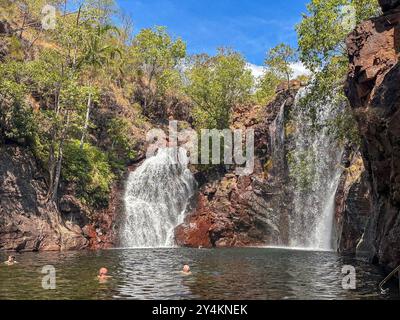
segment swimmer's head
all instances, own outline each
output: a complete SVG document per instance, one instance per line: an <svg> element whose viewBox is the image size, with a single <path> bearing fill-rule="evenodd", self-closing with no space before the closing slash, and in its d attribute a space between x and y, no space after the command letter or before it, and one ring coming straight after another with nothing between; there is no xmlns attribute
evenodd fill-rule
<svg viewBox="0 0 400 320"><path fill-rule="evenodd" d="M184 265L183 268L183 272L187 273L190 272L190 268L189 265Z"/></svg>
<svg viewBox="0 0 400 320"><path fill-rule="evenodd" d="M11 256L11 254L8 258L9 263L10 262L14 262L15 260L15 256Z"/></svg>
<svg viewBox="0 0 400 320"><path fill-rule="evenodd" d="M104 267L100 268L99 272L99 276L106 276L108 272L108 269Z"/></svg>

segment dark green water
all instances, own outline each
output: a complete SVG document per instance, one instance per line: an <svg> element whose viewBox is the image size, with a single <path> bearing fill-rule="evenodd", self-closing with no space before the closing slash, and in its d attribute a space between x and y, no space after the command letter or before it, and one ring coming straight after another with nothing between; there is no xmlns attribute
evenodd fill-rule
<svg viewBox="0 0 400 320"><path fill-rule="evenodd" d="M216 250L175 248L177 249L119 249L94 252L90 251L58 253L25 253L16 255L19 264L12 266L0 265L0 299L398 299L397 289L393 283L389 294L381 295L378 289L378 284L384 277L380 270L370 264L330 252L295 251L291 250L251 248L241 249L220 249ZM352 265L356 268L357 286L356 290L343 290L342 285L343 274L341 273L343 265ZM46 290L42 289L42 277L41 270L44 265L53 265L56 270L56 290ZM113 278L105 283L100 283L96 278L97 270L103 266L108 267ZM192 276L182 276L179 271L186 262L192 269ZM3 262L6 258L6 253L0 253Z"/></svg>

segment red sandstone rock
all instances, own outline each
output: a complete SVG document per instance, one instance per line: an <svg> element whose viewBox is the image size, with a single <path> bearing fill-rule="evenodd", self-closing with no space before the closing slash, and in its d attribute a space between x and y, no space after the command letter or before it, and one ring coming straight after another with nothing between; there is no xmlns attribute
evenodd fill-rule
<svg viewBox="0 0 400 320"><path fill-rule="evenodd" d="M400 204L399 200L400 180L400 65L399 61L400 47L400 1L392 1L380 0L385 12L383 16L363 22L347 39L347 44L350 61L350 69L348 77L346 92L354 111L356 119L359 125L363 140L362 156L369 175L372 179L373 211L363 238L363 246L369 248L370 255L376 262L394 267L400 263Z"/></svg>
<svg viewBox="0 0 400 320"><path fill-rule="evenodd" d="M0 249L8 250L29 251L45 250L50 251L83 249L88 246L88 241L84 235L80 226L70 221L65 220L55 204L46 198L46 186L44 177L40 175L40 171L32 155L20 147L7 146L1 147L0 156Z"/></svg>
<svg viewBox="0 0 400 320"><path fill-rule="evenodd" d="M264 171L264 166L268 157L269 126L276 117L282 104L286 101L289 108L293 102L292 94L285 91L279 94L274 102L264 108L253 106L238 106L233 115L233 128L253 128L255 132L255 144L256 156L254 172L249 176L238 177L232 169L222 173L218 172L214 175L209 173L200 180L206 182L200 187L196 209L188 215L184 223L176 228L175 237L178 245L192 247L235 247L264 245L272 243L288 244L288 208L283 207L284 199L287 200L284 185L284 180L277 176L268 176ZM283 177L287 172L283 167L279 169Z"/></svg>

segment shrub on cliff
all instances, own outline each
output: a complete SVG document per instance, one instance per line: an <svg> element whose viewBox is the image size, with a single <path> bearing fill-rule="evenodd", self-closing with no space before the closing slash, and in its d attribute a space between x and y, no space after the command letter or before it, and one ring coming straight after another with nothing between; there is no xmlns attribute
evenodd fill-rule
<svg viewBox="0 0 400 320"><path fill-rule="evenodd" d="M0 140L9 140L14 142L25 143L31 142L35 135L36 129L32 110L26 102L27 87L22 82L23 75L21 72L22 68L22 64L18 62L9 62L0 65Z"/></svg>
<svg viewBox="0 0 400 320"><path fill-rule="evenodd" d="M117 117L110 120L107 127L107 132L111 141L111 145L109 155L110 162L113 168L118 171L123 171L127 163L135 158L137 153L135 149L135 141L133 136L131 132L131 128L132 124L128 119L121 117Z"/></svg>
<svg viewBox="0 0 400 320"><path fill-rule="evenodd" d="M108 202L108 196L111 184L114 178L111 168L106 155L99 149L85 142L81 150L79 140L72 140L66 144L64 154L64 165L62 173L62 176L66 181L74 184L78 195L82 201L94 207L99 207L106 206Z"/></svg>

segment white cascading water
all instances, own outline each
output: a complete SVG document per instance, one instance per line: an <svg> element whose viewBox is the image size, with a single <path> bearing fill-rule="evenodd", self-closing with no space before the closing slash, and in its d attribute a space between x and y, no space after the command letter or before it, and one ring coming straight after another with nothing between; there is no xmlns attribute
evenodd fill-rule
<svg viewBox="0 0 400 320"><path fill-rule="evenodd" d="M281 106L278 114L273 122L269 128L271 153L273 162L273 172L276 174L279 169L283 169L285 158L284 146L285 142L284 118L285 110L285 106L286 100Z"/></svg>
<svg viewBox="0 0 400 320"><path fill-rule="evenodd" d="M295 140L295 147L289 162L289 171L292 177L294 192L294 209L290 217L289 228L289 246L293 247L326 250L331 250L333 246L332 234L335 204L335 195L342 171L340 164L343 153L343 149L334 139L326 126L326 122L334 118L339 108L331 103L316 106L316 116L314 122L310 119L307 108L301 107L299 101L307 93L307 89L301 89L297 95L293 112L296 125Z"/></svg>
<svg viewBox="0 0 400 320"><path fill-rule="evenodd" d="M188 159L185 148L173 148L171 147L159 149L156 155L146 159L140 167L130 174L127 182L124 201L125 201L125 220L122 226L121 239L121 244L125 247L170 247L174 246L174 231L175 227L182 223L194 192L195 188L195 180L192 174L188 168Z"/></svg>

